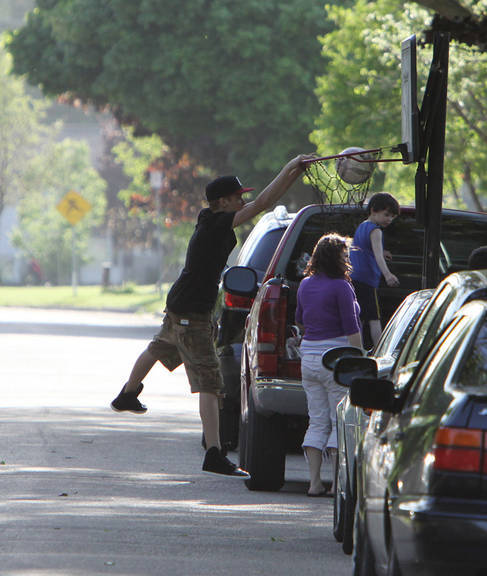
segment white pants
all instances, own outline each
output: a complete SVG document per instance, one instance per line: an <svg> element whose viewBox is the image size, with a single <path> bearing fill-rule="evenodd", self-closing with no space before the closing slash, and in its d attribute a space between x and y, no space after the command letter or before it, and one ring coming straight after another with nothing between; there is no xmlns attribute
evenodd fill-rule
<svg viewBox="0 0 487 576"><path fill-rule="evenodd" d="M302 447L313 447L322 451L327 447L337 448L336 419L336 407L346 393L346 388L335 383L332 372L322 366L322 354L304 354L301 360L302 384L306 394L309 418L309 425L303 442Z"/></svg>

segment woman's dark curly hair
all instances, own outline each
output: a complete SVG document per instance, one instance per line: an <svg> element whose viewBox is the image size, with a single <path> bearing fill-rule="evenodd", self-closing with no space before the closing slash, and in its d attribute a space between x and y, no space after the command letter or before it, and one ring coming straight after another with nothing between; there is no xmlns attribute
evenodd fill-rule
<svg viewBox="0 0 487 576"><path fill-rule="evenodd" d="M304 272L305 276L317 274L324 274L331 278L341 278L351 282L350 276L352 269L349 258L349 250L352 243L352 238L342 236L337 233L329 233L322 236L314 247L313 252Z"/></svg>

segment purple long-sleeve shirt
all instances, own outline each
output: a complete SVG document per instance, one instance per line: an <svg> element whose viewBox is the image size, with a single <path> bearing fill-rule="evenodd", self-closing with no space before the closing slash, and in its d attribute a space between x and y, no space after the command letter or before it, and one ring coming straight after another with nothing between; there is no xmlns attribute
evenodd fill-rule
<svg viewBox="0 0 487 576"><path fill-rule="evenodd" d="M297 292L297 305L295 317L297 323L304 325L305 329L304 339L309 340L322 340L351 335L360 332L360 322L359 318L360 310L353 288L349 282L344 279L330 278L323 274L308 276L302 280Z"/></svg>

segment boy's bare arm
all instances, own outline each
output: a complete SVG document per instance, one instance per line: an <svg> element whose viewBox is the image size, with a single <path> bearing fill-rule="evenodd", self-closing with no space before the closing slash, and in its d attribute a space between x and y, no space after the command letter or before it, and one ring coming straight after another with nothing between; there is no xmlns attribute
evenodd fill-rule
<svg viewBox="0 0 487 576"><path fill-rule="evenodd" d="M314 156L302 154L294 158L285 165L280 172L253 201L246 203L241 210L236 213L233 222L234 228L249 220L265 210L271 207L288 189L303 172L304 168L302 161L310 159Z"/></svg>
<svg viewBox="0 0 487 576"><path fill-rule="evenodd" d="M392 287L399 286L400 283L398 279L395 275L391 273L387 266L385 259L384 254L382 243L382 232L378 227L371 232L370 237L372 249L378 266L384 276L387 285Z"/></svg>

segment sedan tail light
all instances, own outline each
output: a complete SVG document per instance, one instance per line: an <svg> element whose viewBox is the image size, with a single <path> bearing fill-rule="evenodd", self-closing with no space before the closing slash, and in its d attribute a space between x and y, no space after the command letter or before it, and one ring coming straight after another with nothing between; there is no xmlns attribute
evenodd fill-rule
<svg viewBox="0 0 487 576"><path fill-rule="evenodd" d="M432 492L437 495L457 497L477 498L481 496L482 486L482 475L487 473L487 466L486 443L487 434L484 430L452 427L441 427L437 430L433 450L434 458Z"/></svg>
<svg viewBox="0 0 487 576"><path fill-rule="evenodd" d="M482 468L483 444L484 431L480 430L475 430L460 428L439 428L436 434L435 462L434 467L437 470L469 472L480 473Z"/></svg>

